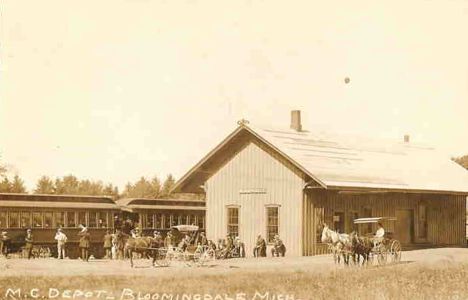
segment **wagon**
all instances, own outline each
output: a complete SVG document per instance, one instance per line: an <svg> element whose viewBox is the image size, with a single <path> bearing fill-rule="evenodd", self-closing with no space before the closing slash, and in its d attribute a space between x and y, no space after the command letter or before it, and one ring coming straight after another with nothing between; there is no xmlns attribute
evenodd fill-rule
<svg viewBox="0 0 468 300"><path fill-rule="evenodd" d="M384 237L381 243L372 248L371 253L370 252L372 260L376 257L379 265L384 265L388 262L394 263L398 263L401 259L401 243L397 240L393 238L391 233L386 232ZM396 221L396 217L370 217L368 218L359 218L354 220L354 224L367 224L378 223L382 221Z"/></svg>
<svg viewBox="0 0 468 300"><path fill-rule="evenodd" d="M175 246L169 247L162 247L157 249L156 263L160 266L168 266L175 261L182 262L188 266L197 265L201 266L209 261L214 259L215 256L212 250L200 245L198 242L200 235L199 227L194 225L178 225L170 227L175 239ZM184 240L187 235L190 239L190 241Z"/></svg>

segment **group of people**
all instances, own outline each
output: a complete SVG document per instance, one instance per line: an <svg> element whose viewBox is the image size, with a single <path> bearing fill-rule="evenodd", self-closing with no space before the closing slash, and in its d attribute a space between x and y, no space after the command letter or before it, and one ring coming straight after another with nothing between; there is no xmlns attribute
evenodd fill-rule
<svg viewBox="0 0 468 300"><path fill-rule="evenodd" d="M212 241L208 241L209 247L217 252L217 258L225 259L235 257L245 257L245 246L237 235L235 238L228 234L225 239L219 239L216 246Z"/></svg>
<svg viewBox="0 0 468 300"><path fill-rule="evenodd" d="M195 240L195 235L186 234L179 242L170 230L164 238L160 231L155 230L152 237L155 243L166 248L179 247L184 250L190 245L194 245L204 251L208 249L212 250L218 258L245 257L245 246L238 236L227 235L225 239L219 239L217 244L207 238L204 232L201 232ZM104 259L124 259L124 254L125 240L129 237L137 238L142 237L142 232L139 227L129 228L129 234L125 233L122 227L116 229L112 232L108 229L103 238ZM80 257L83 261L89 261L90 254L89 250L91 245L90 240L90 234L87 227L80 225L81 229L78 233L79 241L78 245L79 249ZM58 228L54 238L57 244L57 259L63 259L67 257L67 248L68 238L62 228ZM27 229L24 239L24 250L25 256L29 259L34 257L33 251L34 239L31 229ZM254 257L266 257L267 244L264 238L259 234L253 252ZM271 252L272 256L284 256L286 251L284 244L277 234L275 235ZM6 231L3 231L0 237L0 253L7 257L10 250L11 240Z"/></svg>
<svg viewBox="0 0 468 300"><path fill-rule="evenodd" d="M273 244L271 249L271 253L272 257L277 257L281 256L284 257L286 253L286 248L283 242L280 238L279 235L275 235L273 239ZM267 256L266 252L267 246L267 244L264 238L260 235L258 235L257 238L256 244L253 250L253 253L254 257L265 257Z"/></svg>

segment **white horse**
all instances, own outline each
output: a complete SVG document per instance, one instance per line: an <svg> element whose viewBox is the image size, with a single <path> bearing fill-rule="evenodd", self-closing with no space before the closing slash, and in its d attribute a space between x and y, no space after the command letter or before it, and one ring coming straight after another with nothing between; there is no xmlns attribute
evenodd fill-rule
<svg viewBox="0 0 468 300"><path fill-rule="evenodd" d="M335 263L340 263L340 255L342 253L345 263L349 262L343 251L346 245L351 245L350 238L348 234L341 234L337 232L330 229L327 224L324 223L321 238L322 243L327 243L334 256Z"/></svg>

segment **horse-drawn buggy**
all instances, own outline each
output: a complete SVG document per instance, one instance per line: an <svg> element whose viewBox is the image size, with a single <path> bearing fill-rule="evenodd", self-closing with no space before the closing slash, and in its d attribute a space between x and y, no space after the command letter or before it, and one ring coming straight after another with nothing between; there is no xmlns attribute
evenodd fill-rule
<svg viewBox="0 0 468 300"><path fill-rule="evenodd" d="M359 237L356 233L356 237L361 244L367 244L367 248L370 248L368 254L368 259L373 262L376 257L379 265L384 265L388 262L395 263L399 262L401 259L401 243L397 240L393 238L393 233L385 232L384 236L380 237L376 237L372 235L366 235ZM370 218L363 218L355 219L354 222L356 224L368 224L379 223L383 221L396 221L396 218L392 217L372 217Z"/></svg>
<svg viewBox="0 0 468 300"><path fill-rule="evenodd" d="M133 252L139 253L145 258L152 257L153 261L153 265L164 266L168 266L175 261L182 262L187 265L191 266L195 264L202 265L215 258L215 254L213 250L208 248L203 240L205 236L200 231L198 226L192 225L179 225L172 226L165 239L156 233L154 237L129 237L126 242L125 247L125 251L128 255L130 259L131 265L133 268Z"/></svg>
<svg viewBox="0 0 468 300"><path fill-rule="evenodd" d="M207 246L207 240L203 233L199 231L199 227L194 225L179 225L175 226L172 226L170 233L172 239L171 244L167 244L163 247L158 249L161 261L160 264L168 266L171 262L176 261L182 262L187 265L191 266L194 264L201 266L207 262L215 259L215 254L213 250Z"/></svg>
<svg viewBox="0 0 468 300"><path fill-rule="evenodd" d="M401 245L399 241L394 239L390 233L386 233L381 236L372 234L364 235L360 235L355 231L349 234L341 233L331 230L325 223L322 233L322 242L327 243L330 251L333 255L335 263L340 263L342 257L345 264L349 264L351 258L355 264L359 264L361 256L363 260L362 264L376 261L380 265L384 265L389 261L395 263L401 261ZM396 221L395 217L373 217L369 218L359 218L354 220L354 224L370 224L377 223L379 224L383 221ZM382 233L384 232L382 227Z"/></svg>

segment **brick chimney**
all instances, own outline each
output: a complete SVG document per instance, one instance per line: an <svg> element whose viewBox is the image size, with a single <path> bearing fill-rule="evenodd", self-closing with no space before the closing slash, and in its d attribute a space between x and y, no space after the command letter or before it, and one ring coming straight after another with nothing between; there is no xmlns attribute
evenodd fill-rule
<svg viewBox="0 0 468 300"><path fill-rule="evenodd" d="M405 143L409 143L410 141L410 137L407 133L405 136L404 134L404 141Z"/></svg>
<svg viewBox="0 0 468 300"><path fill-rule="evenodd" d="M302 131L301 118L301 111L299 110L294 110L292 111L291 112L291 123L290 128L299 132Z"/></svg>

